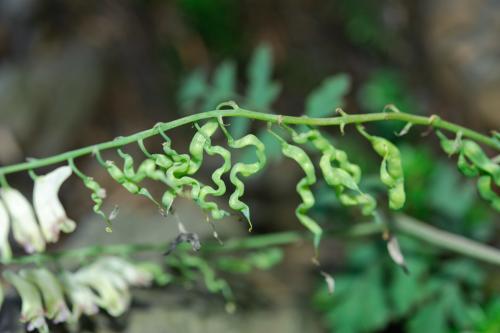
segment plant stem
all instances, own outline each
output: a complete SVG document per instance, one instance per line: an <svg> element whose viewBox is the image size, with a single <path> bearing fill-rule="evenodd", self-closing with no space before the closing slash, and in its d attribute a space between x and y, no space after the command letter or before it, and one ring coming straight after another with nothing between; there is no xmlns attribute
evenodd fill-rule
<svg viewBox="0 0 500 333"><path fill-rule="evenodd" d="M446 249L476 259L493 264L500 265L500 250L436 228L428 225L413 218L402 214L397 214L393 225L394 231L412 236L440 248ZM141 252L155 252L162 253L170 245L166 243L148 244L124 244L101 246L94 246L51 253L45 253L29 255L14 258L9 262L2 262L2 264L41 264L46 262L70 259L74 262L78 262L103 255L111 255L126 256ZM257 249L292 244L312 237L309 233L290 231L229 240L222 246L216 242L206 242L201 249L201 253L224 253L233 251ZM364 237L383 233L386 229L387 225L369 222L357 224L346 231L329 233L332 237Z"/></svg>
<svg viewBox="0 0 500 333"><path fill-rule="evenodd" d="M462 135L500 151L500 141L459 125L445 121L436 116L432 116L428 117L402 113L388 113L390 112L350 115L344 115L336 117L326 118L313 118L290 116L286 116L257 112L239 108L228 110L216 110L195 114L181 118L165 123L160 123L150 129L146 130L127 136L118 138L114 140L70 151L57 155L46 158L38 159L34 159L23 163L2 167L0 167L0 175L6 175L12 173L29 170L64 162L68 160L108 149L116 148L154 136L162 132L205 119L221 117L241 117L273 123L296 124L315 126L329 126L345 124L357 124L369 122L384 121L400 121L417 125L431 126L435 128L443 129L455 133L462 133Z"/></svg>

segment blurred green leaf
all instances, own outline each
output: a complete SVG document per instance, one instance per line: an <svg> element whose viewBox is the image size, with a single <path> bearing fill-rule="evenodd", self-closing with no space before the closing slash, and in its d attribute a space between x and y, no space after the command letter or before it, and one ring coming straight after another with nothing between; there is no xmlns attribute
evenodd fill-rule
<svg viewBox="0 0 500 333"><path fill-rule="evenodd" d="M394 104L401 112L416 114L421 113L420 109L417 106L417 102L410 93L409 89L405 83L404 80L398 72L391 70L378 70L372 74L368 80L362 86L359 93L359 102L364 109L369 112L381 112L387 104Z"/></svg>
<svg viewBox="0 0 500 333"><path fill-rule="evenodd" d="M472 286L477 287L481 286L484 280L484 275L483 271L479 268L477 264L472 261L468 259L458 259L448 262L442 265L442 271L447 274L451 276Z"/></svg>
<svg viewBox="0 0 500 333"><path fill-rule="evenodd" d="M281 90L280 84L272 81L272 76L273 64L271 47L267 44L261 44L255 51L252 59L247 71L248 79L248 87L246 93L246 105L251 108L255 109L262 112L267 112L274 101L277 97Z"/></svg>
<svg viewBox="0 0 500 333"><path fill-rule="evenodd" d="M192 113L196 102L204 96L208 88L206 80L206 73L201 70L196 70L189 74L181 85L178 94L178 102L183 113L187 114Z"/></svg>
<svg viewBox="0 0 500 333"><path fill-rule="evenodd" d="M474 313L474 325L477 332L488 333L495 333L500 332L500 298L497 298L493 300L487 305L485 310L480 309L476 309Z"/></svg>
<svg viewBox="0 0 500 333"><path fill-rule="evenodd" d="M410 320L408 324L408 333L420 333L424 332L443 333L447 333L449 332L444 314L444 309L443 305L439 302L434 301L421 308Z"/></svg>
<svg viewBox="0 0 500 333"><path fill-rule="evenodd" d="M350 77L346 74L336 74L338 75L331 76L325 79L320 86L313 90L309 95L306 101L306 115L310 117L328 117L333 115L337 107L343 107L343 98L348 93L351 83Z"/></svg>
<svg viewBox="0 0 500 333"><path fill-rule="evenodd" d="M428 205L454 219L458 219L464 216L466 212L470 209L476 197L474 188L471 184L462 182L463 180L453 167L444 163L438 163L435 168L429 183L433 185L428 187Z"/></svg>
<svg viewBox="0 0 500 333"><path fill-rule="evenodd" d="M235 86L236 88L236 71L235 64L231 61L225 61L217 68L214 74L213 78L213 82L210 90L206 98L203 111L213 110L220 103L234 98L236 95Z"/></svg>
<svg viewBox="0 0 500 333"><path fill-rule="evenodd" d="M411 258L406 260L410 273L406 274L400 269L393 269L392 281L389 292L391 300L394 306L394 311L397 316L401 316L406 315L417 302L422 299L422 294L420 288L419 289L420 280L425 272L427 267L423 261Z"/></svg>
<svg viewBox="0 0 500 333"><path fill-rule="evenodd" d="M382 281L382 272L380 266L372 266L363 275L351 277L352 281L341 280L337 279L337 288L346 289L346 292L336 300L335 307L328 312L326 319L334 332L367 332L383 328L389 317ZM332 298L337 298L337 291L333 294ZM349 286L342 286L345 281Z"/></svg>

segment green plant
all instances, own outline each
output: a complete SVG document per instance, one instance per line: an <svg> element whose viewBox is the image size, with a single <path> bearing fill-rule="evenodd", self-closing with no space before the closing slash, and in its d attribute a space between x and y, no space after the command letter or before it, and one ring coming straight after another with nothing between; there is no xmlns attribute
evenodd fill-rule
<svg viewBox="0 0 500 333"><path fill-rule="evenodd" d="M129 136L41 159L0 168L0 245L5 280L17 289L23 301L21 321L27 323L29 329L48 330L45 319L77 325L79 316L94 314L100 306L113 316L124 313L130 301L129 287L153 284L166 284L177 279L194 281L199 271L209 291L221 293L228 302L228 311L233 309L233 294L227 282L215 276L218 269L236 272L247 272L253 267L265 269L277 263L281 257L279 250L260 251L239 259L209 256L210 253L240 249L253 250L290 243L309 236L298 233L257 236L220 246L208 244L200 249L200 242L196 235L187 232L179 220L179 234L161 265L150 262L133 262L131 255L141 251L164 252L169 244L153 244L94 247L56 253L44 253L46 244L56 242L61 234L75 231L75 222L68 217L58 198L59 187L72 173L76 174L90 190L95 212L105 220L105 231L111 232L116 211L106 214L101 209L106 192L95 180L77 168L75 159L92 154L112 178L131 194L145 196L162 215L175 214L172 209L176 199L182 196L191 199L204 211L209 222L223 218L229 213L208 198L223 195L228 191L223 175L229 173L229 180L234 188L228 199L227 207L243 216L252 228L249 206L244 202L245 186L243 179L261 171L272 156L274 161L280 152L297 163L304 173L295 188L302 201L296 209L296 217L312 234L318 265L320 261L320 239L333 231L324 229L314 209L318 192L314 187L320 182L334 192L340 206L357 207L369 222L349 231L354 234L384 234L387 241L387 249L393 260L405 268L407 264L398 245L395 233L402 232L462 254L500 265L500 255L497 250L432 228L403 215L397 215L394 223L386 223L383 212L386 205L365 187L360 166L354 163L348 151L339 149L321 127L338 126L341 132L352 123L382 159L379 168L379 177L387 192L389 210L400 210L406 202L406 195L402 156L398 147L386 138L372 135L362 126L367 123L398 121L406 124L405 128L421 125L456 134L454 141L437 132L447 154L459 153L458 167L468 177L478 177L478 191L495 209L500 211L499 198L491 187L500 183L499 160L489 158L480 148L479 143L495 151L500 151L500 140L497 133L487 136L433 116L428 117L402 113L392 105L379 113L349 115L331 103L340 103L349 85L348 77L341 75L328 78L308 99L306 117L295 117L267 112L279 91L279 85L271 81L270 56L265 47L258 50L249 71L251 83L244 103L253 103L262 113L241 108L235 101L223 102L229 95L241 100L233 90L234 72L229 65L217 71L215 88L206 93L193 78L182 93L184 105L192 105L189 100L211 100L202 104L214 110L189 115ZM382 311L359 329L380 328L390 315L379 307L381 290L378 286L384 272L381 265L372 265L367 278L361 278L366 291L372 293L366 308ZM8 174L28 171L34 180L34 211L23 195L7 183ZM188 125L195 127L188 153L175 151L167 131ZM222 163L212 174L213 186L203 183L198 176L206 154L220 157ZM341 283L336 282L345 301L339 311L350 312L357 299L366 296L359 291L351 295L345 294ZM15 241L23 246L30 255L13 257L7 238L11 225ZM136 143L144 154L144 159L137 165L131 155L123 152L123 146ZM160 135L164 140L160 152L151 153L146 149L145 139ZM153 196L144 183L146 179L161 183L166 188L160 199ZM397 316L405 316L415 300L397 298ZM251 119L266 123L258 135L246 134ZM115 149L122 162L102 159L101 151ZM83 264L77 268L61 265L63 259L78 257ZM36 168L65 164L45 175L35 175ZM13 265L23 265L37 263L41 268L25 268L16 273ZM211 142L219 131L228 147ZM58 271L50 271L44 266L53 261L60 263ZM251 155L238 153L247 147L253 147ZM200 257L189 254L190 249L202 251ZM327 273L322 271L333 290L333 281ZM312 156L320 155L317 166ZM39 288L45 281L48 289ZM321 172L321 176L315 172L318 165ZM65 292L71 305L66 305ZM362 265L374 260L368 258ZM419 322L411 325L422 327ZM338 115L330 118L336 110Z"/></svg>

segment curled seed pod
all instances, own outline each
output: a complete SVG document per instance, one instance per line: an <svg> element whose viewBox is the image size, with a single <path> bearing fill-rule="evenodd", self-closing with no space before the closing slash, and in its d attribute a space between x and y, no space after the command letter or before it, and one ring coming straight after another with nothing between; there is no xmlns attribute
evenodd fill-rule
<svg viewBox="0 0 500 333"><path fill-rule="evenodd" d="M457 166L461 173L468 177L475 177L479 175L479 171L477 167L473 164L468 161L464 154L460 153L457 162Z"/></svg>
<svg viewBox="0 0 500 333"><path fill-rule="evenodd" d="M201 188L198 200L201 208L211 213L212 217L215 219L219 219L227 215L227 212L219 208L217 204L213 202L207 202L205 198L209 195L216 196L222 196L226 191L226 186L221 177L231 169L231 154L228 150L221 146L216 145L212 146L211 141L207 138L204 149L209 156L219 155L223 160L223 164L212 173L212 180L216 186L215 188L211 186L207 185Z"/></svg>
<svg viewBox="0 0 500 333"><path fill-rule="evenodd" d="M380 178L383 184L388 187L389 207L395 210L402 208L406 200L406 196L404 186L404 177L400 153L398 148L396 146L386 139L381 137L369 135L362 126L357 126L358 130L363 136L369 140L376 153L383 158L380 169Z"/></svg>
<svg viewBox="0 0 500 333"><path fill-rule="evenodd" d="M500 185L500 166L489 159L489 158L484 152L478 144L473 141L469 140L464 140L461 153L467 157L467 159L471 161L471 164L475 166L482 171L492 176L493 179L497 185Z"/></svg>
<svg viewBox="0 0 500 333"><path fill-rule="evenodd" d="M171 141L165 136L163 137L167 139L163 145L163 149L168 159L172 161L172 163L165 172L165 181L171 188L164 192L162 199L162 206L165 207L168 213L177 195L182 194L184 186L191 186L191 198L197 202L202 184L194 178L188 176L191 167L199 162L192 164L190 155L186 154L180 154L171 147ZM199 155L197 158L200 159Z"/></svg>
<svg viewBox="0 0 500 333"><path fill-rule="evenodd" d="M493 183L500 186L500 167L498 163L488 157L476 142L469 140L461 140L460 135L454 140L450 140L442 133L438 131L437 134L440 140L441 145L446 152L459 153L457 165L462 174L468 177L474 177L479 176L477 183L478 190L482 198L490 202L494 209L500 210L500 198L493 189ZM457 145L456 141L460 141Z"/></svg>
<svg viewBox="0 0 500 333"><path fill-rule="evenodd" d="M141 195L146 197L157 205L159 205L146 188L142 188L125 175L128 174L133 177L134 173L132 164L131 168L129 163L130 159L127 156L131 156L122 152L123 156L121 157L126 157L124 168L124 171L120 170L113 161L106 161L104 164L110 176L116 181L120 184L128 191L133 194ZM133 164L133 159L131 163Z"/></svg>
<svg viewBox="0 0 500 333"><path fill-rule="evenodd" d="M102 206L106 195L105 189L101 187L99 183L92 178L82 173L76 166L73 159L69 159L68 162L69 165L72 169L75 174L82 179L85 187L92 191L91 196L92 201L94 202L93 211L97 214L103 218L107 225L105 230L108 232L112 232L112 228L111 221L102 210Z"/></svg>
<svg viewBox="0 0 500 333"><path fill-rule="evenodd" d="M376 207L376 202L374 198L360 190L358 185L361 178L361 169L355 164L349 162L347 155L344 151L335 148L326 137L323 136L319 130L311 130L300 134L288 126L284 126L291 133L293 141L302 145L308 142L312 143L314 147L322 153L319 165L327 184L335 189L337 195L342 204L350 206L358 205L362 207L362 213L368 215L372 213ZM348 189L355 193L346 193L344 189ZM334 166L334 162L338 167Z"/></svg>
<svg viewBox="0 0 500 333"><path fill-rule="evenodd" d="M194 174L199 168L203 160L203 156L205 145L209 141L211 137L219 127L218 123L215 119L211 119L202 126L197 128L197 133L194 135L189 147L189 151L191 156L189 167L188 174Z"/></svg>
<svg viewBox="0 0 500 333"><path fill-rule="evenodd" d="M106 229L107 233L112 231L112 227L110 219L106 215L102 210L102 207L106 193L105 189L100 186L92 177L88 177L86 176L83 180L84 185L90 190L92 191L91 196L92 201L94 202L93 211L97 214L101 216L107 224Z"/></svg>
<svg viewBox="0 0 500 333"><path fill-rule="evenodd" d="M492 177L488 175L483 176L479 177L477 184L478 190L482 198L490 202L493 208L499 211L500 211L500 196L498 196L492 188Z"/></svg>
<svg viewBox="0 0 500 333"><path fill-rule="evenodd" d="M436 133L440 141L441 146L444 151L450 156L460 151L462 143L461 139L462 135L460 131L454 140L448 139L442 132L438 130Z"/></svg>
<svg viewBox="0 0 500 333"><path fill-rule="evenodd" d="M271 131L272 134L280 141L283 155L295 160L305 173L305 177L298 182L296 189L302 200L302 202L296 209L296 215L300 222L313 234L314 238L313 242L316 250L318 249L322 234L322 229L317 222L307 215L308 210L313 207L315 200L312 192L310 188L312 185L316 183L316 179L315 170L312 161L303 149L297 146L288 143L277 134Z"/></svg>
<svg viewBox="0 0 500 333"><path fill-rule="evenodd" d="M237 140L234 140L231 135L227 132L221 118L219 118L219 124L228 141L229 146L232 148L239 149L250 146L254 146L256 149L256 153L257 161L253 163L247 163L239 162L233 165L230 174L230 180L236 188L231 195L229 201L229 206L233 209L241 212L249 224L249 231L252 231L252 226L249 207L239 199L244 193L244 183L240 180L239 176L248 177L260 171L265 166L266 162L265 146L255 135L249 134Z"/></svg>

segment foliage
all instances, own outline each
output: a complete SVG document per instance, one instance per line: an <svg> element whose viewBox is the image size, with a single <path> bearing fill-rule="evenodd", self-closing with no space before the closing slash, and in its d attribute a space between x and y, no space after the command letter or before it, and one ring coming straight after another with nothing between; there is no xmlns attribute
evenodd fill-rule
<svg viewBox="0 0 500 333"><path fill-rule="evenodd" d="M382 329L390 322L406 326L406 332L449 332L455 330L465 331L473 329L475 324L472 313L478 308L482 298L477 293L484 279L484 275L475 263L462 259L447 260L443 262L438 261L435 251L423 252L415 242L405 238L400 239L410 273L408 275L388 260L384 249L372 243L355 247L350 252L348 260L350 273L344 274L337 277L336 293L331 298L324 288L319 290L315 299L316 306L325 312L325 320L333 332L370 332ZM467 290L475 290L476 294L468 293Z"/></svg>
<svg viewBox="0 0 500 333"><path fill-rule="evenodd" d="M126 137L46 158L0 168L0 237L3 265L37 263L48 259L58 262L58 256L43 255L46 244L57 242L60 233L72 233L77 225L67 215L58 197L60 186L72 173L76 174L90 191L95 212L105 220L105 231L111 232L115 210L107 215L101 210L106 191L101 185L77 168L74 158L92 154L113 180L130 193L147 198L164 215L173 214L178 220L179 234L166 253L162 264L129 262L127 258L135 248L131 243L117 257L99 258L82 264L73 271L60 267L56 273L46 269L4 270L4 278L18 290L23 302L22 320L31 328L47 331L46 319L74 324L82 314L93 314L99 306L113 316L122 315L130 302L129 287L152 283L165 284L176 281L195 283L201 278L208 291L222 294L229 303L228 310L232 310L233 293L228 283L217 275L218 270L247 274L253 268L268 269L280 261L283 256L279 249L268 249L238 257L228 256L216 258L192 255L189 250L201 250L197 234L187 232L172 208L179 197L188 198L199 206L210 224L231 214L211 198L228 194L227 207L246 219L251 230L251 209L245 202L245 179L263 170L270 159L281 155L293 160L305 174L297 182L296 191L301 200L295 211L298 221L311 233L316 252L315 261L319 264L319 247L325 228L322 221L334 202L334 209L352 207L346 214L363 215L379 223L390 256L399 266L412 272L410 277L404 277L398 267L389 266L384 249L366 244L350 251L349 265L353 273L338 276L336 296L327 299L319 292L317 304L326 314L330 326L340 332L358 332L382 329L390 322L408 319L405 325L410 332L426 331L431 321L435 332L444 332L450 329L470 329L475 326L494 327L476 312L480 299L464 291L480 287L483 276L475 264L465 260L448 260L443 264L437 264L438 252L423 250L409 239L401 242L411 255L405 260L389 222L384 220L389 211L403 209L406 201L405 173L409 170L425 175L424 171L405 166L403 151L387 138L370 134L363 122L397 120L406 122L402 135L413 125L427 125L454 133L457 137L453 140L437 132L445 153L458 155L458 169L468 177L478 177L477 186L480 196L495 209L500 210L499 199L493 188L500 183L499 159L492 159L483 151L478 142L500 151L500 142L496 134L490 137L442 120L435 116L426 118L402 113L395 107L386 108L380 113L349 115L339 107L350 87L350 79L345 73L329 77L307 97L305 116L295 117L273 114L271 108L282 87L272 80L272 56L269 46L263 45L257 49L248 69L248 84L245 97L237 94L235 64L228 60L216 70L211 84L201 71L193 72L179 92L179 102L187 116ZM320 126L337 125L342 133L347 124L354 124L360 135L367 140L377 158L378 174L374 188L369 187L360 167ZM23 195L8 184L6 175L27 170L34 180L33 207ZM192 138L187 152L176 151L166 131L184 125L193 125ZM211 174L212 185L201 181L199 175L206 156L216 156L221 163ZM23 258L13 256L8 237L12 225L14 240L32 254ZM160 152L149 152L143 140L160 135L163 139ZM135 142L143 153L138 164L122 147ZM268 123L257 135L248 134L251 118ZM80 294L71 296L71 291L80 289L90 301L87 313L78 305ZM156 182L165 188L159 199L149 191L146 180ZM67 163L44 175L36 175L34 169L61 163ZM106 160L100 155L104 149L116 149L119 160ZM455 182L448 180L440 191L455 191ZM465 212L444 208L445 214L458 216ZM67 293L73 306L71 317L63 293ZM465 206L473 207L468 196L462 194L460 198ZM247 110L227 98L232 98L249 108L257 108L259 112ZM322 270L331 291L334 279ZM381 194L387 196L388 204L381 204ZM316 211L317 201L328 207ZM483 254L471 251L470 255L481 259ZM213 140L218 133L223 139L220 144ZM98 257L102 254L95 249L90 252ZM45 290L42 280L51 281ZM336 199L324 199L331 192ZM209 111L197 113L199 107ZM339 117L317 118L332 116L336 111ZM182 246L186 241L192 248Z"/></svg>

